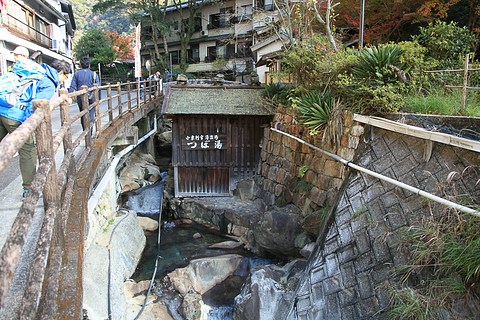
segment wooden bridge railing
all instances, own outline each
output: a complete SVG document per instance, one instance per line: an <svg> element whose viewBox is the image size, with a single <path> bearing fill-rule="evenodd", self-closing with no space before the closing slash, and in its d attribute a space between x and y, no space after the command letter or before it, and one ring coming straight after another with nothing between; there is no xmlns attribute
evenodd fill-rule
<svg viewBox="0 0 480 320"><path fill-rule="evenodd" d="M13 280L13 276L23 250L35 211L36 205L43 192L44 218L29 274L20 310L19 319L54 319L60 272L66 236L64 232L70 209L70 202L77 172L88 155L95 138L127 112L148 106L162 96L162 81L146 80L140 82L131 82L86 88L70 94L64 89L59 91L60 97L52 103L45 100L33 101L33 114L11 134L5 137L0 143L0 174L5 170L16 152L20 149L31 134L35 133L39 165L28 193L23 202L0 254L0 307L4 307L5 300ZM88 91L94 91L94 102L90 107L95 109L95 120L90 124L89 110L85 109L71 118L70 111L71 99L80 95L84 106L88 106ZM52 110L60 109L61 128L55 135L52 129ZM73 136L72 127L82 117L86 127L77 138ZM57 171L55 156L63 144L63 160ZM106 90L107 96L100 100L99 90ZM100 107L103 102L107 102L107 111L101 112ZM102 125L102 119L108 115L108 122ZM80 148L83 142L84 148Z"/></svg>

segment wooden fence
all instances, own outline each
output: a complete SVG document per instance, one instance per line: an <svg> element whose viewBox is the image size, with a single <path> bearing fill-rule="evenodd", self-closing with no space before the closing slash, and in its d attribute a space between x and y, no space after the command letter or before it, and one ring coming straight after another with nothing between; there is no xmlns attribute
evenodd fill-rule
<svg viewBox="0 0 480 320"><path fill-rule="evenodd" d="M0 143L0 174L5 170L15 154L34 132L36 139L39 164L30 189L21 206L0 255L0 307L4 306L5 300L13 280L15 269L19 261L34 214L36 205L42 193L45 216L31 266L20 310L19 319L54 319L57 306L56 299L59 288L59 278L65 246L65 227L70 209L73 188L77 178L76 174L88 155L93 143L97 137L123 115L139 108L145 108L162 97L161 81L147 80L140 82L132 82L112 84L90 88L85 87L81 90L70 94L65 90L59 90L60 97L52 103L45 100L33 101L33 114L11 134L5 137ZM95 109L95 120L90 124L89 110L85 109L71 118L70 111L71 99L81 95L84 106L88 106L88 91L94 91L94 102L90 107ZM61 128L55 136L52 129L51 114L56 108L60 108ZM86 129L75 139L72 134L72 127L82 116ZM58 171L56 167L55 156L63 145L63 160ZM100 113L100 105L103 101L109 105L107 111ZM106 90L107 96L103 99L99 99L99 90ZM102 126L102 118L109 116L106 124ZM85 228L81 224L77 228Z"/></svg>
<svg viewBox="0 0 480 320"><path fill-rule="evenodd" d="M461 112L463 112L465 108L466 104L467 89L471 89L478 90L480 89L480 87L474 87L468 86L468 80L469 72L472 71L480 71L480 68L475 68L469 69L469 54L466 55L465 64L465 69L438 70L424 71L427 73L433 73L454 72L463 72L463 85L461 86L449 85L445 85L446 88L461 88L463 93L462 96Z"/></svg>

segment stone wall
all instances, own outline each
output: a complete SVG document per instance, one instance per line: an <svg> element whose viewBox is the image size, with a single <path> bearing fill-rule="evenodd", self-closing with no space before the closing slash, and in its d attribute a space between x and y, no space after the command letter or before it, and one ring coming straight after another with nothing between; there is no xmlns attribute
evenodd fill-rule
<svg viewBox="0 0 480 320"><path fill-rule="evenodd" d="M356 171L351 171L338 202L331 212L330 222L317 240L316 246L296 293L288 319L385 319L389 303L389 288L402 285L395 268L408 264L408 251L399 251L398 244L406 229L418 222L424 215L445 214L445 207L388 183ZM478 166L480 162L480 154L439 143L435 143L430 161L426 162L422 159L425 145L425 140L376 128L371 131L369 140L361 143L355 163L366 168L415 187L448 199L455 199L455 193L468 193L472 199L480 199L480 192Z"/></svg>
<svg viewBox="0 0 480 320"><path fill-rule="evenodd" d="M256 196L262 199L267 206L284 207L289 204L293 204L300 209L302 217L307 217L317 210L334 205L336 196L346 176L347 168L341 163L292 138L266 128L264 132L264 138L260 164L257 175L254 179L257 189ZM276 124L278 130L300 138L306 142L350 161L353 159L364 128L353 122L351 113L344 116L343 128L343 134L340 138L341 142L339 146L323 142L319 135L312 136L297 123L291 109L280 106L277 110L272 126Z"/></svg>

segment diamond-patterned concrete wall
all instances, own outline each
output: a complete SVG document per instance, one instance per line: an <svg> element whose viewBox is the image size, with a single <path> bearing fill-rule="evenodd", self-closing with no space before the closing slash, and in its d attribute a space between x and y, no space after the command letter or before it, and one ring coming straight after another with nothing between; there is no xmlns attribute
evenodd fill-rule
<svg viewBox="0 0 480 320"><path fill-rule="evenodd" d="M399 286L399 280L395 273L395 268L407 264L407 256L397 248L402 231L423 215L444 211L443 206L427 200L413 193L354 170L349 176L328 229L317 241L317 247L310 260L301 285L297 288L296 297L289 319L385 319L389 304L388 286ZM422 160L425 142L423 140L375 128L368 142L362 142L357 152L359 156L355 163L366 168L426 191L447 198L453 195L450 193L453 189L469 192L473 199L480 199L480 185L476 183L479 179L480 154L437 143L428 162ZM452 172L457 172L454 179L455 188L441 188L446 185L447 177Z"/></svg>

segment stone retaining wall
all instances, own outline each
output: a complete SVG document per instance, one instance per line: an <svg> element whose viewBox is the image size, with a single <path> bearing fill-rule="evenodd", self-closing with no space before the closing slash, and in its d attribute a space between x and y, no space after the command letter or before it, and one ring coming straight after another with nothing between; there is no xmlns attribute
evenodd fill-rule
<svg viewBox="0 0 480 320"><path fill-rule="evenodd" d="M261 191L259 195L266 205L281 207L291 203L300 209L304 217L317 210L327 206L332 206L335 198L346 176L347 171L344 165L296 140L266 128L264 132L264 144L261 154L261 163L258 170L257 175L254 179L256 184ZM297 123L291 109L280 106L277 110L272 126L278 123L277 129L300 138L305 141L324 150L337 155L347 160L353 160L357 148L363 131L362 127L353 122L351 114L346 115L343 124L344 128L340 146L330 146L321 139L320 135L312 136Z"/></svg>
<svg viewBox="0 0 480 320"><path fill-rule="evenodd" d="M408 264L408 252L398 250L398 245L404 231L425 216L436 214L445 214L445 207L388 183L354 170L349 176L335 209L331 211L331 222L317 241L315 250L297 290L295 301L288 319L384 319L389 305L389 288L401 286L399 276L395 274L396 268ZM438 143L434 145L432 156L428 162L422 160L425 144L425 140L374 128L368 142L362 142L358 152L357 164L371 170L415 187L451 200L459 193L469 194L472 199L480 199L479 172L480 154L462 149ZM449 175L452 171L458 174L450 175L451 181L447 182Z"/></svg>

